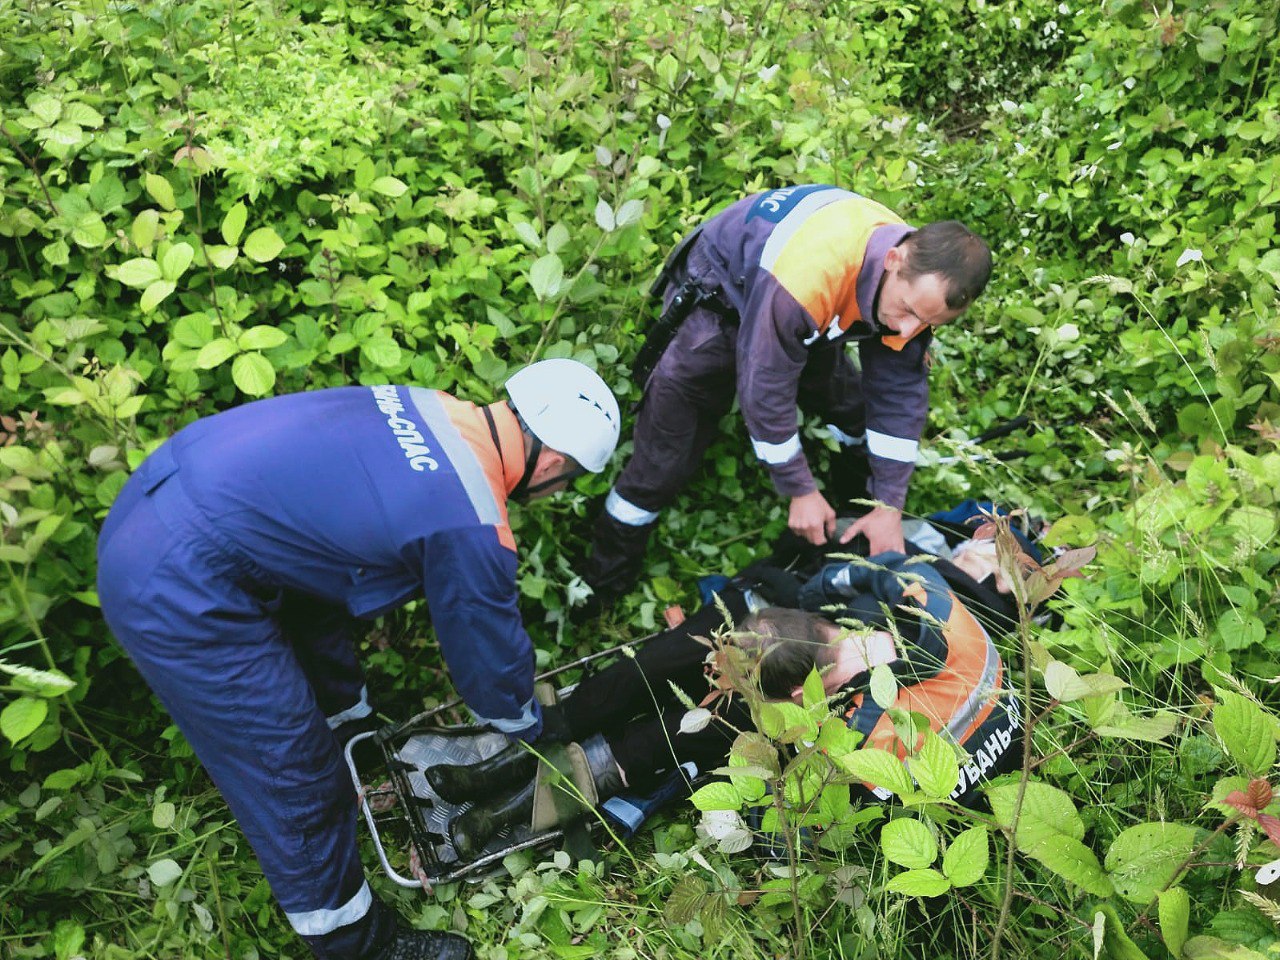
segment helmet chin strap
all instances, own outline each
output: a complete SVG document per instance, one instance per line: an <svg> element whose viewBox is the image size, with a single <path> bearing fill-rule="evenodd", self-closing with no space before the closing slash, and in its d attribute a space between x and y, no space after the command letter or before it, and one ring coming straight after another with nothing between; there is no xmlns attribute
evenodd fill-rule
<svg viewBox="0 0 1280 960"><path fill-rule="evenodd" d="M524 502L533 494L538 492L549 484L543 483L531 488L530 484L543 448L542 442L529 429L520 413L512 408L523 436L531 440L526 456L524 472L520 480L510 494L509 499L518 502Z"/></svg>
<svg viewBox="0 0 1280 960"><path fill-rule="evenodd" d="M551 487L566 481L571 481L584 473L582 469L572 469L532 486L531 481L544 446L542 442L529 428L519 413L512 408L523 436L527 436L531 441L526 458L524 471L520 480L509 496L510 500L523 503L533 496Z"/></svg>

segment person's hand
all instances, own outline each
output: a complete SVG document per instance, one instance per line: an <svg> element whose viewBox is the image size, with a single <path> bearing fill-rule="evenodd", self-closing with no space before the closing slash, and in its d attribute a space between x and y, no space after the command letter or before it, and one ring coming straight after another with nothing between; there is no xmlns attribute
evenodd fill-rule
<svg viewBox="0 0 1280 960"><path fill-rule="evenodd" d="M836 519L836 513L819 490L811 493L793 497L790 504L788 526L796 534L811 543L818 546L825 544L834 530Z"/></svg>
<svg viewBox="0 0 1280 960"><path fill-rule="evenodd" d="M874 509L851 525L841 537L841 543L846 543L860 533L866 535L869 545L869 556L891 551L904 554L905 550L901 511L887 506L882 506Z"/></svg>

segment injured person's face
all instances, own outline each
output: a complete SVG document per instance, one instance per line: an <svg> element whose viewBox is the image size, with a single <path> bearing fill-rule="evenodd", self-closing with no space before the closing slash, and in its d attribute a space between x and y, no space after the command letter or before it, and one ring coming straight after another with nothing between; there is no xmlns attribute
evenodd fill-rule
<svg viewBox="0 0 1280 960"><path fill-rule="evenodd" d="M996 591L1003 594L1011 593L1011 586L998 561L996 543L994 539L979 539L975 538L962 542L954 549L951 562L979 584L992 577Z"/></svg>
<svg viewBox="0 0 1280 960"><path fill-rule="evenodd" d="M832 637L824 650L820 652L816 665L821 673L824 690L827 696L834 696L854 678L880 665L892 663L898 659L894 636L888 632L880 630L845 631L832 624ZM792 693L792 701L803 703L802 687L796 687Z"/></svg>

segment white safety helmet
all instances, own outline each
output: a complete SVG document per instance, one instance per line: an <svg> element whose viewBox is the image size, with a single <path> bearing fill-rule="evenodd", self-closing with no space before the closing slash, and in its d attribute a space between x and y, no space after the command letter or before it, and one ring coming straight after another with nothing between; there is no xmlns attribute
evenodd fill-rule
<svg viewBox="0 0 1280 960"><path fill-rule="evenodd" d="M549 359L533 363L514 374L505 384L512 405L529 429L546 447L570 456L587 471L597 473L605 468L616 448L620 432L620 411L616 398L600 376L584 364L570 359Z"/></svg>

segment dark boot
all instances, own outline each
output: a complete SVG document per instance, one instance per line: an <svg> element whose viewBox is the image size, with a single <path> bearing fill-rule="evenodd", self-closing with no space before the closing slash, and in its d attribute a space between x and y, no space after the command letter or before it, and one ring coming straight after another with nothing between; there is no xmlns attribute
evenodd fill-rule
<svg viewBox="0 0 1280 960"><path fill-rule="evenodd" d="M369 960L472 960L474 955L468 940L457 934L439 931L423 931L401 926L397 929L395 938Z"/></svg>
<svg viewBox="0 0 1280 960"><path fill-rule="evenodd" d="M470 861L475 859L494 835L505 826L521 823L527 826L531 818L535 793L535 782L530 778L525 786L491 804L478 804L454 818L449 827L450 839L455 850L461 860Z"/></svg>
<svg viewBox="0 0 1280 960"><path fill-rule="evenodd" d="M519 742L513 742L496 754L475 764L465 765L440 764L426 769L425 776L431 787L441 799L453 803L476 799L480 800L502 794L511 789L512 784L522 783L533 778L538 758Z"/></svg>
<svg viewBox="0 0 1280 960"><path fill-rule="evenodd" d="M623 523L602 510L596 522L589 556L581 571L584 580L594 591L583 605L573 608L570 612L570 622L581 624L600 615L633 589L642 572L644 557L650 535L657 522L634 526Z"/></svg>

